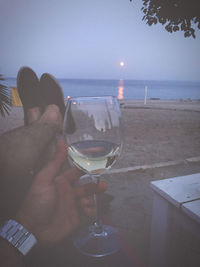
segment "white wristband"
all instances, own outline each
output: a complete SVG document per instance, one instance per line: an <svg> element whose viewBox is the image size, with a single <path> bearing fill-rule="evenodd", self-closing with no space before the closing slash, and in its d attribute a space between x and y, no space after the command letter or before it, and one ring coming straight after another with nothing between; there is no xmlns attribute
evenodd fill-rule
<svg viewBox="0 0 200 267"><path fill-rule="evenodd" d="M10 243L15 247L24 255L26 255L37 242L37 241L34 235L29 232L19 223L14 220L9 219L11 220L6 221L4 225L0 229L0 236L7 240Z"/></svg>

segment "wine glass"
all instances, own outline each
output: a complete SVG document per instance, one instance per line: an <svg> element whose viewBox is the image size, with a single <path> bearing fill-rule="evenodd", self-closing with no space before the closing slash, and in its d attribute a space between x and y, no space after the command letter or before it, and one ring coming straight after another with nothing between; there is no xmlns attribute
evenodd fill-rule
<svg viewBox="0 0 200 267"><path fill-rule="evenodd" d="M121 122L121 113L117 99L113 96L102 96L98 97L79 97L69 98L67 102L63 130L66 142L68 146L68 157L72 163L98 182L101 174L112 166L120 154L122 145ZM93 225L90 226L85 229L81 229L74 242L75 247L79 249L79 251L86 255L97 257L105 256L117 252L120 248L117 229L108 225L104 225L102 222L100 212L100 192L95 195L96 210L97 208L96 220Z"/></svg>

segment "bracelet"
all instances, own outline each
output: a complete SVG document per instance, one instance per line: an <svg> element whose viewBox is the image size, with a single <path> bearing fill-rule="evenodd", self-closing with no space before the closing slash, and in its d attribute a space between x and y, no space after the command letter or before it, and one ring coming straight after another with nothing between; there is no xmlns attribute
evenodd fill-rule
<svg viewBox="0 0 200 267"><path fill-rule="evenodd" d="M37 242L37 241L34 235L32 234L25 228L19 223L14 220L10 219L4 223L3 227L0 228L0 236L7 240L10 243L15 247L24 255L26 255L32 248Z"/></svg>

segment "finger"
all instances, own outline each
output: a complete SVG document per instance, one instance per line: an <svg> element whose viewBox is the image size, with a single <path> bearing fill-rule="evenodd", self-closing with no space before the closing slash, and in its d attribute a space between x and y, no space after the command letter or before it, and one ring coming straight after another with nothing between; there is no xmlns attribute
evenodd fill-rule
<svg viewBox="0 0 200 267"><path fill-rule="evenodd" d="M93 195L90 196L81 198L80 201L80 205L82 208L89 207L94 207L95 203L94 204L94 199Z"/></svg>
<svg viewBox="0 0 200 267"><path fill-rule="evenodd" d="M57 144L57 151L58 153L57 158L61 160L65 160L67 156L67 146L63 139L58 139Z"/></svg>
<svg viewBox="0 0 200 267"><path fill-rule="evenodd" d="M107 183L104 181L100 181L98 185L98 192L105 192L107 188Z"/></svg>
<svg viewBox="0 0 200 267"><path fill-rule="evenodd" d="M84 214L88 216L89 217L94 217L92 218L96 217L96 208L94 207L85 207L83 210Z"/></svg>
<svg viewBox="0 0 200 267"><path fill-rule="evenodd" d="M69 190L69 187L71 191L72 189L70 188L72 188L69 183L64 176L65 175L59 175L55 177L54 182L55 180L55 184L59 189L60 194L62 191L63 193Z"/></svg>
<svg viewBox="0 0 200 267"><path fill-rule="evenodd" d="M107 185L104 181L100 181L99 184L94 183L90 183L82 185L78 187L74 188L76 196L79 197L87 196L98 192L104 192L106 190L107 186Z"/></svg>
<svg viewBox="0 0 200 267"><path fill-rule="evenodd" d="M90 195L98 192L98 185L94 183L87 183L89 184L85 184L78 187L75 187L74 189L76 197L81 197L88 196Z"/></svg>
<svg viewBox="0 0 200 267"><path fill-rule="evenodd" d="M37 177L45 182L51 182L54 177L58 174L63 163L66 158L67 153L66 150L66 146L63 140L59 140L57 144L57 150L54 159L49 162L38 174Z"/></svg>
<svg viewBox="0 0 200 267"><path fill-rule="evenodd" d="M64 172L63 174L69 182L73 183L72 184L77 182L82 175L84 174L81 170L76 167L73 167L69 169Z"/></svg>

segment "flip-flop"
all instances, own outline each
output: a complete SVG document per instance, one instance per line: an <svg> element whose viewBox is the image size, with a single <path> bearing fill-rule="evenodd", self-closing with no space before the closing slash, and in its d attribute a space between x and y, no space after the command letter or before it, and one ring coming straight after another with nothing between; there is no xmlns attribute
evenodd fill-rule
<svg viewBox="0 0 200 267"><path fill-rule="evenodd" d="M40 81L40 93L43 99L43 101L44 109L47 105L54 104L58 106L63 117L64 117L65 109L65 104L63 92L61 87L57 80L50 74L46 73L45 73L41 76Z"/></svg>
<svg viewBox="0 0 200 267"><path fill-rule="evenodd" d="M24 122L26 126L27 124L27 110L30 108L36 107L40 107L42 106L40 94L39 81L36 74L35 73L31 68L25 66L25 67L20 68L20 69L17 76L17 87L20 98L23 105L24 113Z"/></svg>

